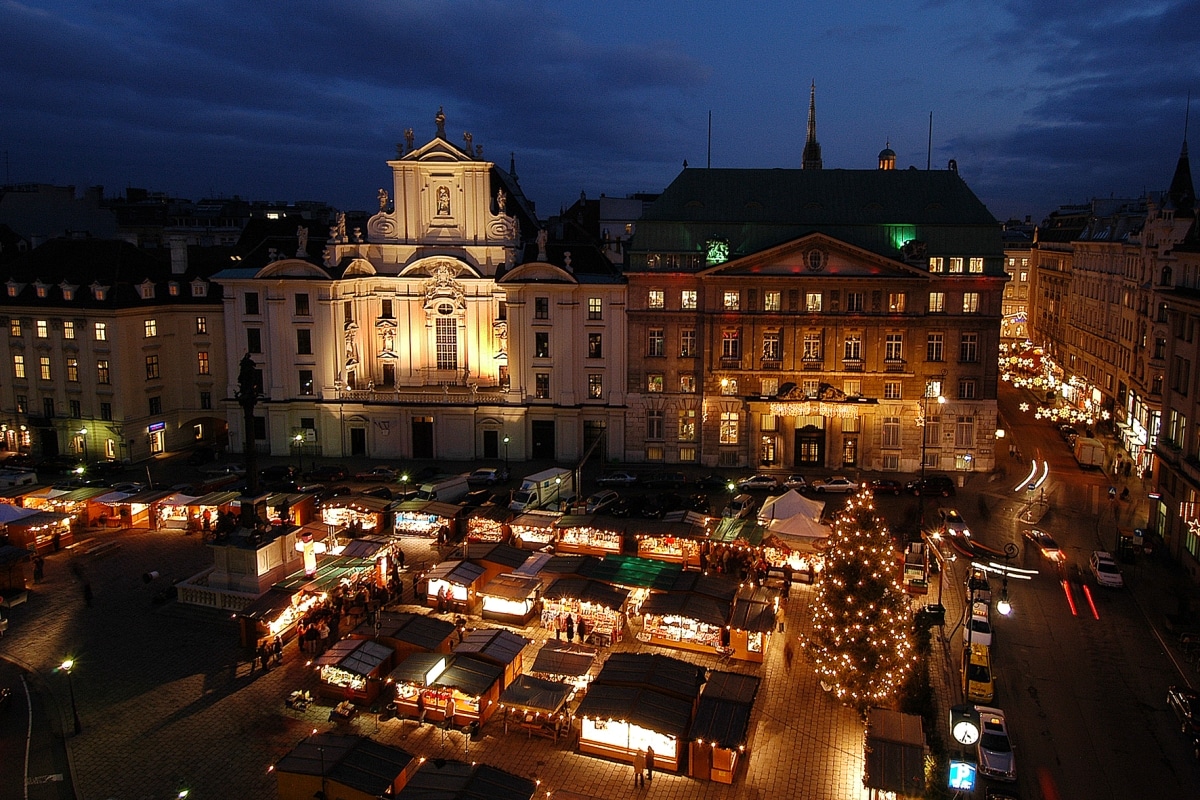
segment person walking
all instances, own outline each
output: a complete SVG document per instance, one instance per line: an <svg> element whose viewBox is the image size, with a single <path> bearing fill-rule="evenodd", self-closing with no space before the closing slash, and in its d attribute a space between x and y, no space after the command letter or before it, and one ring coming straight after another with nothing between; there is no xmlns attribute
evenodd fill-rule
<svg viewBox="0 0 1200 800"><path fill-rule="evenodd" d="M566 630L567 640L569 643L573 642L575 634L575 625L573 617L568 613L566 620Z"/></svg>
<svg viewBox="0 0 1200 800"><path fill-rule="evenodd" d="M652 781L655 763L654 762L655 754L652 746L647 747L645 752L646 768L646 779Z"/></svg>
<svg viewBox="0 0 1200 800"><path fill-rule="evenodd" d="M35 583L40 583L44 578L44 558L40 555L35 555L33 561L33 575Z"/></svg>
<svg viewBox="0 0 1200 800"><path fill-rule="evenodd" d="M639 748L635 753L633 763L635 771L635 777L634 779L635 787L645 787L645 782L646 754L645 750Z"/></svg>

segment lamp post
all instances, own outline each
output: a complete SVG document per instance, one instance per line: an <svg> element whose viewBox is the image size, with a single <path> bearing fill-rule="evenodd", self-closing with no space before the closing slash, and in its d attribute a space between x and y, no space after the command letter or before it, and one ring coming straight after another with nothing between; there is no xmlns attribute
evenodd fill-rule
<svg viewBox="0 0 1200 800"><path fill-rule="evenodd" d="M303 475L303 453L302 449L304 436L303 433L297 433L293 438L294 443L295 443L298 455L298 474Z"/></svg>
<svg viewBox="0 0 1200 800"><path fill-rule="evenodd" d="M920 476L918 495L918 509L919 531L923 533L925 520L924 515L924 504L928 435L926 427L928 422L928 409L932 386L927 382L922 400L922 413L917 425L922 429ZM938 375L939 392L936 396L937 402L940 406L946 403L946 398L940 392L940 385L942 376Z"/></svg>
<svg viewBox="0 0 1200 800"><path fill-rule="evenodd" d="M79 735L82 731L82 727L73 690L73 684L71 676L74 663L73 659L68 658L61 663L60 668L67 676L68 686L73 719L74 734Z"/></svg>
<svg viewBox="0 0 1200 800"><path fill-rule="evenodd" d="M334 387L337 394L339 407L339 456L344 456L344 430L343 401L342 394L343 382L339 373L334 382Z"/></svg>
<svg viewBox="0 0 1200 800"><path fill-rule="evenodd" d="M510 437L506 435L501 439L504 446L505 462L505 468L506 474L509 470L509 449Z"/></svg>
<svg viewBox="0 0 1200 800"><path fill-rule="evenodd" d="M1012 606L1008 596L1008 567L1009 559L1016 555L1018 547L1013 543L1009 542L1004 545L1003 549L1005 558L1005 567L1000 598L997 603L997 611L1003 616L1009 616L1012 611Z"/></svg>
<svg viewBox="0 0 1200 800"><path fill-rule="evenodd" d="M88 461L87 448L87 437L88 431L87 427L81 427L78 431L82 438L82 447L83 463L86 465Z"/></svg>

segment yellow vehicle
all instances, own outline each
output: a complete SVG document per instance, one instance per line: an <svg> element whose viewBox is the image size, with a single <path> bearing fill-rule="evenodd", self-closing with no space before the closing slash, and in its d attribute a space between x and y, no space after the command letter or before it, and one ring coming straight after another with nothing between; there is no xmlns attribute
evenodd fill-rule
<svg viewBox="0 0 1200 800"><path fill-rule="evenodd" d="M972 643L969 650L964 650L963 669L963 679L964 691L968 702L975 703L992 703L994 698L994 684L990 660L990 650L987 645Z"/></svg>

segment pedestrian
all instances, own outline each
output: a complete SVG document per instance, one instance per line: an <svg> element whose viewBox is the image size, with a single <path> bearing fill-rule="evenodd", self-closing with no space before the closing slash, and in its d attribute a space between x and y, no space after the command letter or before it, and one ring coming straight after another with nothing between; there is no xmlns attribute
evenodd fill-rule
<svg viewBox="0 0 1200 800"><path fill-rule="evenodd" d="M43 581L44 575L44 558L40 555L35 555L33 562L34 564L33 575L35 583Z"/></svg>
<svg viewBox="0 0 1200 800"><path fill-rule="evenodd" d="M646 751L640 748L635 752L633 764L635 772L635 780L634 778L635 787L644 787L645 783L645 779L644 774L646 766Z"/></svg>
<svg viewBox="0 0 1200 800"><path fill-rule="evenodd" d="M788 671L791 669L794 655L794 650L793 645L790 639L788 639L785 644L784 651L785 664Z"/></svg>
<svg viewBox="0 0 1200 800"><path fill-rule="evenodd" d="M52 547L54 552L58 552L60 550L61 540L61 532L56 530L52 535Z"/></svg>
<svg viewBox="0 0 1200 800"><path fill-rule="evenodd" d="M655 763L654 762L655 755L652 745L646 748L645 756L646 764L646 779L652 781Z"/></svg>
<svg viewBox="0 0 1200 800"><path fill-rule="evenodd" d="M396 558L395 565L402 571L405 567L405 555L403 549L400 547L398 547L396 553Z"/></svg>
<svg viewBox="0 0 1200 800"><path fill-rule="evenodd" d="M83 586L83 596L87 607L91 607L93 599L93 591L90 582L85 582Z"/></svg>
<svg viewBox="0 0 1200 800"><path fill-rule="evenodd" d="M418 688L416 704L418 722L423 724L426 711L426 707L424 695L422 691Z"/></svg>
<svg viewBox="0 0 1200 800"><path fill-rule="evenodd" d="M568 614L566 621L566 630L567 640L569 643L573 642L575 633L575 625L573 617Z"/></svg>
<svg viewBox="0 0 1200 800"><path fill-rule="evenodd" d="M272 646L274 658L276 665L282 665L283 659L283 646L280 638L277 634L274 638Z"/></svg>

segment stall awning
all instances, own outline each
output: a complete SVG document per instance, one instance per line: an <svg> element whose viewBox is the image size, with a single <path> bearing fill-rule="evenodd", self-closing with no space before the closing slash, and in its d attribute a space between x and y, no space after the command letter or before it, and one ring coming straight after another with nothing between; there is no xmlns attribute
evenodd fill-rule
<svg viewBox="0 0 1200 800"><path fill-rule="evenodd" d="M610 555L584 564L582 573L585 577L611 584L636 588L646 588L662 590L669 590L683 571L683 566L655 559L641 558L632 556Z"/></svg>
<svg viewBox="0 0 1200 800"><path fill-rule="evenodd" d="M613 533L624 533L627 527L625 523L615 518L598 514L584 515L567 514L558 519L554 524L556 529L579 528L591 528Z"/></svg>
<svg viewBox="0 0 1200 800"><path fill-rule="evenodd" d="M488 520L500 523L508 523L514 518L514 512L503 506L484 506L476 509L469 514L469 520L480 519Z"/></svg>
<svg viewBox="0 0 1200 800"><path fill-rule="evenodd" d="M45 500L56 499L67 494L69 490L60 489L50 486L42 486L34 489L23 494L22 497L29 498L35 498Z"/></svg>
<svg viewBox="0 0 1200 800"><path fill-rule="evenodd" d="M321 504L322 512L331 509L346 508L361 512L382 514L392 506L392 501L367 495L345 495L331 498Z"/></svg>
<svg viewBox="0 0 1200 800"><path fill-rule="evenodd" d="M476 764L436 758L424 762L416 773L395 796L400 800L532 800L539 786L535 782L483 764Z"/></svg>
<svg viewBox="0 0 1200 800"><path fill-rule="evenodd" d="M24 528L33 528L50 525L63 522L70 519L71 515L59 512L43 510L39 510L32 514L9 522L9 526L16 526Z"/></svg>
<svg viewBox="0 0 1200 800"><path fill-rule="evenodd" d="M755 520L727 518L722 518L710 535L711 540L718 543L732 544L736 542L742 542L751 546L756 546L761 543L766 531L764 527Z"/></svg>
<svg viewBox="0 0 1200 800"><path fill-rule="evenodd" d="M549 576L578 576L582 577L594 562L601 560L595 556L579 554L554 554L542 566L539 574Z"/></svg>
<svg viewBox="0 0 1200 800"><path fill-rule="evenodd" d="M394 683L405 683L424 687L429 673L440 664L448 665L454 660L455 656L451 654L433 653L412 653L388 674L388 679Z"/></svg>
<svg viewBox="0 0 1200 800"><path fill-rule="evenodd" d="M465 635L462 642L453 648L454 654L474 656L499 665L506 666L514 662L530 641L505 629L482 629L469 630Z"/></svg>
<svg viewBox="0 0 1200 800"><path fill-rule="evenodd" d="M402 612L381 612L377 615L378 629L375 624L365 622L353 631L356 636L373 637L377 632L380 637L402 642L426 651L433 651L451 638L455 630L455 626L452 622L432 616Z"/></svg>
<svg viewBox="0 0 1200 800"><path fill-rule="evenodd" d="M651 689L628 686L605 685L593 683L575 711L576 715L593 719L626 721L667 736L683 738L687 733L691 719L692 701Z"/></svg>
<svg viewBox="0 0 1200 800"><path fill-rule="evenodd" d="M376 797L383 796L406 771L415 756L404 751L358 735L317 734L308 737L277 762L274 769L278 774L317 776L324 776L330 780L354 790L363 796Z"/></svg>
<svg viewBox="0 0 1200 800"><path fill-rule="evenodd" d="M586 675L591 670L596 658L596 649L583 645L576 645L549 638L538 652L530 672L575 677Z"/></svg>
<svg viewBox="0 0 1200 800"><path fill-rule="evenodd" d="M776 620L774 600L765 590L757 589L752 593L739 596L735 601L729 624L733 629L755 632L766 632L774 629Z"/></svg>
<svg viewBox="0 0 1200 800"><path fill-rule="evenodd" d="M485 562L496 564L509 570L514 570L524 564L529 554L528 551L520 549L504 543L476 542L469 542L466 546L465 559L476 562Z"/></svg>
<svg viewBox="0 0 1200 800"><path fill-rule="evenodd" d="M314 576L307 576L302 570L294 573L272 587L278 590L288 592L295 592L305 588L311 588L321 591L327 591L343 580L348 580L363 572L374 568L373 560L336 556L321 561Z"/></svg>
<svg viewBox="0 0 1200 800"><path fill-rule="evenodd" d="M562 709L571 693L572 688L569 684L537 678L526 674L521 674L504 690L499 699L502 704L530 711L553 714Z"/></svg>
<svg viewBox="0 0 1200 800"><path fill-rule="evenodd" d="M670 693L686 699L690 702L698 696L699 690L705 681L705 669L701 666L660 654L646 653L614 652L610 655L596 679L597 683L631 686L643 686Z"/></svg>
<svg viewBox="0 0 1200 800"><path fill-rule="evenodd" d="M125 499L131 496L129 493L121 492L108 492L94 498L94 501L100 503L107 505L119 505L123 503Z"/></svg>
<svg viewBox="0 0 1200 800"><path fill-rule="evenodd" d="M665 590L672 591L687 591L724 600L731 600L737 595L739 588L739 583L734 579L722 575L708 574L692 571L683 571L677 575L676 579L672 585Z"/></svg>
<svg viewBox="0 0 1200 800"><path fill-rule="evenodd" d="M549 562L553 556L547 553L535 553L528 556L523 564L514 570L513 574L524 577L534 577L538 576Z"/></svg>
<svg viewBox="0 0 1200 800"><path fill-rule="evenodd" d="M707 518L694 512L688 512L689 516L680 521L664 520L639 520L631 524L629 530L640 537L648 536L655 537L671 537L687 539L703 538L707 534L705 523Z"/></svg>
<svg viewBox="0 0 1200 800"><path fill-rule="evenodd" d="M0 503L0 525L6 525L15 521L27 518L39 512L36 509L26 508L6 503Z"/></svg>
<svg viewBox="0 0 1200 800"><path fill-rule="evenodd" d="M187 506L192 505L197 498L180 493L173 493L164 498L160 501L160 505L174 507Z"/></svg>
<svg viewBox="0 0 1200 800"><path fill-rule="evenodd" d="M91 500L107 492L107 488L102 487L88 486L71 490L59 497L54 499L59 503L73 503Z"/></svg>
<svg viewBox="0 0 1200 800"><path fill-rule="evenodd" d="M343 639L336 642L315 660L316 666L334 666L356 675L365 676L371 675L383 664L395 655L391 648L372 641L355 639Z"/></svg>
<svg viewBox="0 0 1200 800"><path fill-rule="evenodd" d="M475 583L486 572L483 568L473 563L466 561L445 561L436 565L428 572L426 577L429 582L441 580L458 585L469 586Z"/></svg>
<svg viewBox="0 0 1200 800"><path fill-rule="evenodd" d="M483 696L504 674L504 667L470 655L455 654L453 660L444 672L435 679L430 685L456 689L466 695L474 697Z"/></svg>
<svg viewBox="0 0 1200 800"><path fill-rule="evenodd" d="M585 578L566 577L555 580L545 591L543 596L548 599L557 600L575 600L592 604L615 611L620 610L628 598L629 590L624 590Z"/></svg>
<svg viewBox="0 0 1200 800"><path fill-rule="evenodd" d="M422 517L440 518L447 520L455 519L463 511L462 507L436 501L414 500L407 500L393 503L388 508L398 515L403 515L411 518Z"/></svg>
<svg viewBox="0 0 1200 800"><path fill-rule="evenodd" d="M723 748L732 749L747 743L750 718L759 683L758 676L727 672L713 671L701 695L695 719L691 728L690 737L708 742L715 742Z"/></svg>
<svg viewBox="0 0 1200 800"><path fill-rule="evenodd" d="M266 593L238 612L239 617L250 619L272 620L278 617L281 612L292 604L293 593L269 590Z"/></svg>
<svg viewBox="0 0 1200 800"><path fill-rule="evenodd" d="M150 505L164 499L174 493L169 490L147 488L128 496L122 503L125 504L133 504Z"/></svg>
<svg viewBox="0 0 1200 800"><path fill-rule="evenodd" d="M215 491L198 497L192 505L199 506L214 507L228 504L241 497L241 493L234 491Z"/></svg>
<svg viewBox="0 0 1200 800"><path fill-rule="evenodd" d="M510 575L501 575L488 582L481 590L480 594L512 601L523 601L535 597L541 584L540 579Z"/></svg>
<svg viewBox="0 0 1200 800"><path fill-rule="evenodd" d="M513 527L546 528L552 528L558 520L562 517L562 513L540 510L536 510L521 514L513 519L510 523Z"/></svg>
<svg viewBox="0 0 1200 800"><path fill-rule="evenodd" d="M690 592L652 593L641 605L641 613L658 616L676 616L700 622L715 627L721 627L727 624L731 609L731 602Z"/></svg>
<svg viewBox="0 0 1200 800"><path fill-rule="evenodd" d="M351 540L342 551L341 555L360 558L374 559L379 552L386 549L392 545L393 540L385 537L375 536L370 536Z"/></svg>

